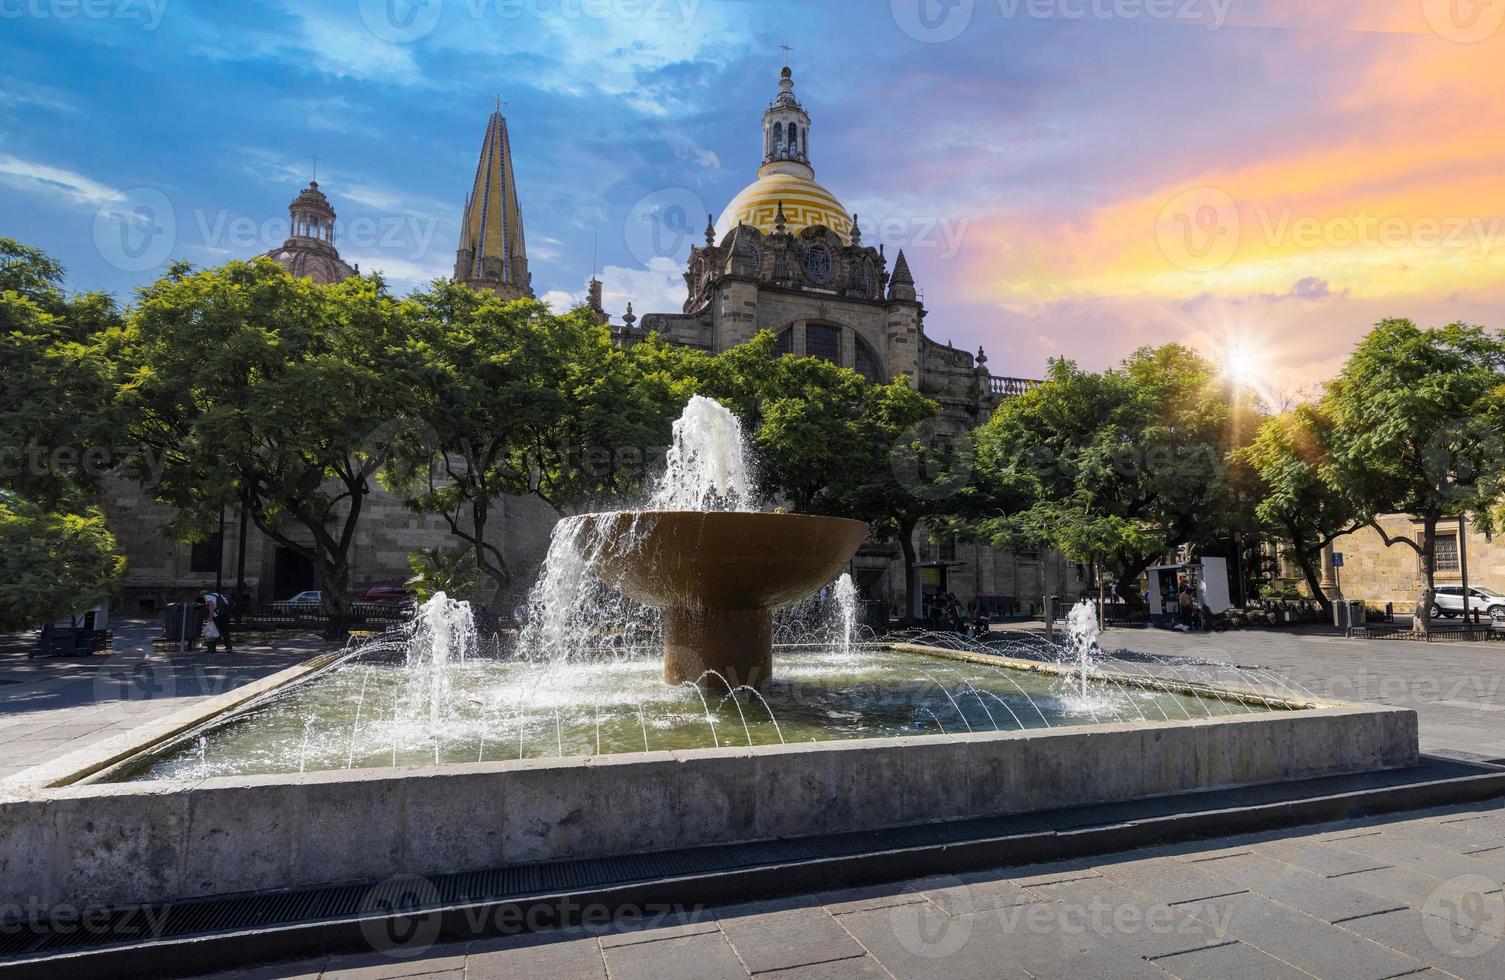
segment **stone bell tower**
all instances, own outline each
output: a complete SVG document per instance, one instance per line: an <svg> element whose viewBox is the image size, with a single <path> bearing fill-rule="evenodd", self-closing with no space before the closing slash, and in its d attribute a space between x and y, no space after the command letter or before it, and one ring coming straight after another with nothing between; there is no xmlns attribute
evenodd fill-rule
<svg viewBox="0 0 1505 980"><path fill-rule="evenodd" d="M497 109L489 118L472 190L466 200L453 280L479 290L488 290L507 300L534 297L528 269L521 210L512 161L507 123L498 103Z"/></svg>

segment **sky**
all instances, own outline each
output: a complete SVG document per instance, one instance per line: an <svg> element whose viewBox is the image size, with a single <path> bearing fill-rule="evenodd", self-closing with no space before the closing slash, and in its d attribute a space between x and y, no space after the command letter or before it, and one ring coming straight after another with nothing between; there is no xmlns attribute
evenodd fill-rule
<svg viewBox="0 0 1505 980"><path fill-rule="evenodd" d="M0 233L43 248L64 264L73 290L109 289L126 301L175 259L206 267L276 248L287 234L287 204L315 171L339 216L338 243L346 260L382 273L399 293L452 271L462 205L495 99L505 101L536 292L559 309L581 301L594 266L611 313L677 311L684 299L683 262L706 220L756 176L761 120L786 54L812 125L809 148L818 179L860 217L865 242L905 251L923 295L931 338L987 351L994 374L1038 378L1054 356L1102 370L1143 345L1178 341L1240 364L1278 401L1311 393L1377 319L1505 323L1505 0L314 0L231 3L188 0L0 0Z"/></svg>

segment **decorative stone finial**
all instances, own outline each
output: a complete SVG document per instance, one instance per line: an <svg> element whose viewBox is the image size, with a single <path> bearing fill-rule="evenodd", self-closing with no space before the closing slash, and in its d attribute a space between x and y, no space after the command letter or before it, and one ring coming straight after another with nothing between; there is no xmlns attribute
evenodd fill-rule
<svg viewBox="0 0 1505 980"><path fill-rule="evenodd" d="M707 223L705 231L705 242L708 247L714 246L715 242L715 230L712 215L708 212L707 219Z"/></svg>
<svg viewBox="0 0 1505 980"><path fill-rule="evenodd" d="M777 210L775 218L775 229L777 233L783 234L786 230L786 222L787 220L782 207L782 201L780 200L777 205Z"/></svg>

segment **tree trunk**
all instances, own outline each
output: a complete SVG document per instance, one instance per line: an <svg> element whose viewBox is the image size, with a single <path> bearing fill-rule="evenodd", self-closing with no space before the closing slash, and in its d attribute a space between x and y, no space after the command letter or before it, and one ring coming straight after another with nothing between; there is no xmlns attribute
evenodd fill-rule
<svg viewBox="0 0 1505 980"><path fill-rule="evenodd" d="M1151 558L1134 558L1132 559L1120 559L1114 588L1130 610L1144 610L1148 608L1143 595L1139 588L1139 578L1149 566Z"/></svg>
<svg viewBox="0 0 1505 980"><path fill-rule="evenodd" d="M1435 601L1436 530L1440 517L1435 514L1423 515L1423 538L1419 555L1424 590L1418 598L1414 624L1415 631L1425 635L1430 632L1431 622L1431 608Z"/></svg>
<svg viewBox="0 0 1505 980"><path fill-rule="evenodd" d="M913 541L913 535L917 522L912 520L901 523L899 537L905 570L905 585L904 594L905 600L904 615L901 621L906 625L911 627L915 625L914 610L918 584L917 558Z"/></svg>
<svg viewBox="0 0 1505 980"><path fill-rule="evenodd" d="M1332 602L1321 587L1320 567L1313 561L1310 550L1293 549L1297 563L1301 570L1306 583L1323 610L1326 617L1330 618L1332 613ZM1321 553L1319 548L1317 554Z"/></svg>

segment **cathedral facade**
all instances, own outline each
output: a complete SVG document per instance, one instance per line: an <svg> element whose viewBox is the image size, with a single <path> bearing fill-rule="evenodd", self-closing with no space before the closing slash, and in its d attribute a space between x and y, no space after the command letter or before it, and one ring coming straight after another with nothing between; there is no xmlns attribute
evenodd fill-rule
<svg viewBox="0 0 1505 980"><path fill-rule="evenodd" d="M781 354L824 358L880 383L901 379L942 406L937 435L955 437L983 422L1002 400L1025 391L1036 382L993 377L984 356L936 342L926 333L926 310L902 250L890 260L883 246L864 243L859 222L833 193L815 181L810 116L795 95L792 73L786 66L761 124L761 160L754 180L731 200L716 220L708 216L704 243L692 249L685 272L686 298L680 311L624 316L610 327L619 343L630 345L656 333L673 342L716 353L746 342L763 329L774 331ZM220 580L226 591L238 590L243 568L246 601L267 603L317 586L309 560L240 521L232 503L223 533L195 546L171 541L160 532L171 515L139 485L122 479L109 486L102 502L128 563L124 608L142 615ZM515 180L507 120L498 108L488 119L470 192L465 198L452 280L511 300L534 297L525 244L521 193ZM959 598L998 597L1027 612L1049 594L1072 594L1087 586L1085 569L1050 554L1009 554L967 543L934 539L919 531L915 544L924 591L953 591ZM405 579L410 552L459 544L441 519L415 513L375 484L365 504L351 559L354 588ZM338 254L335 210L314 181L290 203L290 237L266 255L294 275L329 284L359 273ZM500 502L488 523L516 579L495 601L504 610L524 594L544 554L556 513L536 499L510 498ZM907 573L897 544L868 543L852 567L863 591L900 617ZM589 284L588 305L608 324L598 279Z"/></svg>

